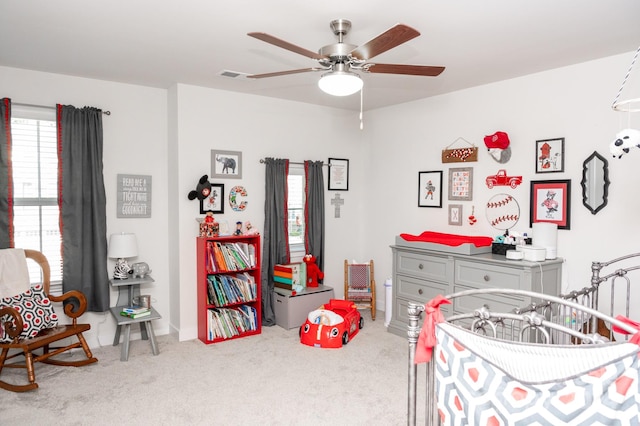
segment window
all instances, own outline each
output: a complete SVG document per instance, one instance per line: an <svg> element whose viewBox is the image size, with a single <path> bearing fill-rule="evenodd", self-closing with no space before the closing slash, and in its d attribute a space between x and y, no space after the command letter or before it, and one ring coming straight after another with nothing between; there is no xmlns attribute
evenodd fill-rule
<svg viewBox="0 0 640 426"><path fill-rule="evenodd" d="M47 257L51 268L52 291L55 288L53 284L61 284L62 277L61 237L59 229L58 185L58 167L56 118L54 109L17 106L13 106L11 123L14 212L14 233L15 247L39 250ZM30 277L32 282L40 281L40 267L30 262Z"/></svg>
<svg viewBox="0 0 640 426"><path fill-rule="evenodd" d="M288 178L288 227L290 256L293 263L301 260L305 253L305 243L304 239L305 233L304 226L305 210L304 212L305 202L305 172L304 165L290 164Z"/></svg>

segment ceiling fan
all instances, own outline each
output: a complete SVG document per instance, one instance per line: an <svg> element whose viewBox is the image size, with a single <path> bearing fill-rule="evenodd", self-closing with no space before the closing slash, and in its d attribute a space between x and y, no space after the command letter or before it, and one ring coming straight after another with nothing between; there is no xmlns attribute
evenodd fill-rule
<svg viewBox="0 0 640 426"><path fill-rule="evenodd" d="M320 66L316 67L250 75L246 77L258 79L300 73L318 71L327 71L321 77L318 84L321 89L330 95L339 96L346 96L358 92L364 85L357 71L369 73L410 75L421 76L437 76L443 72L445 68L441 66L434 66L372 63L367 61L376 56L400 45L420 35L418 31L404 24L398 24L363 44L358 46L345 43L344 38L351 28L351 21L343 19L337 19L330 22L330 28L338 38L338 42L320 48L317 53L295 45L263 32L251 32L247 35L317 61Z"/></svg>

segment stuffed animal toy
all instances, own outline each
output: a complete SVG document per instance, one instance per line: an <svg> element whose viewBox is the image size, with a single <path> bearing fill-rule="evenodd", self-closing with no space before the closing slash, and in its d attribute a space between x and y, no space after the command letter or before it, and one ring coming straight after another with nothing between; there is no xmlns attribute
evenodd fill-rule
<svg viewBox="0 0 640 426"><path fill-rule="evenodd" d="M625 129L616 134L616 138L610 145L610 151L614 158L621 158L623 154L628 153L631 148L636 147L640 147L640 130L632 129Z"/></svg>
<svg viewBox="0 0 640 426"><path fill-rule="evenodd" d="M245 224L245 229L244 234L247 235L258 235L259 233L259 231L254 227L252 225L250 221L246 221Z"/></svg>
<svg viewBox="0 0 640 426"><path fill-rule="evenodd" d="M306 265L306 283L307 287L318 287L318 280L324 279L324 274L316 264L316 257L310 254L304 256L303 260Z"/></svg>
<svg viewBox="0 0 640 426"><path fill-rule="evenodd" d="M211 192L211 184L208 180L208 175L203 175L200 179L195 190L190 191L188 195L188 200L193 200L197 198L199 201L203 200L209 196Z"/></svg>

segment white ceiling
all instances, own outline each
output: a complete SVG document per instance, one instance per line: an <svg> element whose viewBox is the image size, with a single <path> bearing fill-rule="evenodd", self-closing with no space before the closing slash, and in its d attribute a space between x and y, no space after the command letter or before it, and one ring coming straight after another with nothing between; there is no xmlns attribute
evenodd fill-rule
<svg viewBox="0 0 640 426"><path fill-rule="evenodd" d="M329 26L330 21L340 18L351 20L353 26L345 41L358 46L400 22L420 30L421 36L374 58L372 62L446 66L446 70L438 77L425 77L373 74L364 75L364 109L373 109L617 54L635 51L640 43L640 0L634 0L354 0L236 0L230 1L200 0L109 0L103 1L71 0L0 0L0 65L162 88L180 83L356 110L360 108L360 95L338 98L323 94L316 86L321 73L308 73L261 79L233 79L218 75L223 70L254 74L312 67L317 64L313 60L247 36L248 31L265 32L311 51L337 41Z"/></svg>

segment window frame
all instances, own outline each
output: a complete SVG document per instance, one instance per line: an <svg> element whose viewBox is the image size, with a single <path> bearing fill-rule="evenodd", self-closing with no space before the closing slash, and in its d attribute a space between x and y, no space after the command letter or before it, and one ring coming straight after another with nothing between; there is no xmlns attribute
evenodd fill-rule
<svg viewBox="0 0 640 426"><path fill-rule="evenodd" d="M43 170L52 166L51 153L52 147L57 154L57 121L55 108L18 105L13 104L11 118L11 133L12 143L13 203L14 207L13 218L14 233L16 232L16 222L20 216L19 207L55 207L58 213L54 223L59 224L59 210L57 185L59 172L56 153L55 158L55 175L50 168L43 178ZM38 246L20 247L38 250L42 252L49 252L48 258L50 264L51 274L50 293L59 295L62 291L62 255L61 251L62 237L58 226L58 242L55 237L49 236L51 226L47 227L44 222L43 210L38 208ZM24 145L23 141L29 141L34 137L37 144L36 151L36 185L27 184L30 179L23 177L16 180L16 165L21 162L13 156L18 155L17 144ZM42 282L42 272L38 265L28 262L31 283ZM16 131L22 120L35 121L37 123L21 123L27 126L34 126L35 135L21 137L23 129ZM50 253L51 249L45 250L47 246L57 245L60 251L59 262ZM14 243L18 247L25 244L14 234ZM42 133L41 129L48 127L53 127L53 132ZM44 181L48 179L49 186L43 196ZM16 191L16 187L22 181L23 191ZM27 176L32 170L23 168L22 172ZM28 195L25 195L25 187L32 187ZM43 160L48 154L49 162ZM42 128L40 122L47 122ZM50 189L53 181L54 189ZM36 191L35 197L32 191Z"/></svg>
<svg viewBox="0 0 640 426"><path fill-rule="evenodd" d="M288 214L288 223L291 223L291 211L293 210L301 212L300 216L301 222L301 233L300 237L301 241L296 240L292 242L291 229L291 224L288 229L289 238L288 241L290 257L290 262L301 262L306 252L305 237L305 222L306 190L306 178L304 165L294 164L290 164L287 178L288 188L288 198L287 202ZM302 179L302 187L300 193L301 198L297 200L300 204L302 208L291 209L291 199L293 191L291 189L291 184L289 180L290 176L300 176Z"/></svg>

